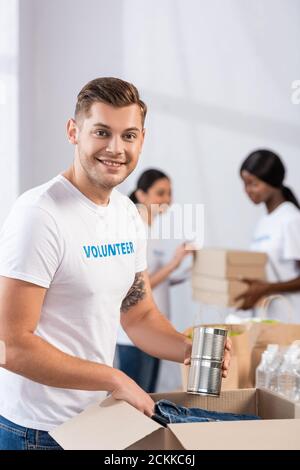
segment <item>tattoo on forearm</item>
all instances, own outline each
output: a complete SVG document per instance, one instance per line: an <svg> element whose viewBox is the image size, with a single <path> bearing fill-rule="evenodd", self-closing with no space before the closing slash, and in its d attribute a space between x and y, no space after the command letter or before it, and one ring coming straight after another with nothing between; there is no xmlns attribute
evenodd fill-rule
<svg viewBox="0 0 300 470"><path fill-rule="evenodd" d="M123 312L127 311L133 306L134 306L145 297L146 293L145 284L143 277L143 275L141 272L137 273L136 273L134 282L131 287L123 301L121 307L121 311Z"/></svg>

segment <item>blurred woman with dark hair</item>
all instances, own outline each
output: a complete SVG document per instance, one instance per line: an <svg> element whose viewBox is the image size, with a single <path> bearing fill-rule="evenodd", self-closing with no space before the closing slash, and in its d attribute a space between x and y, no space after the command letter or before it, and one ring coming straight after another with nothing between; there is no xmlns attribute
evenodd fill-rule
<svg viewBox="0 0 300 470"><path fill-rule="evenodd" d="M170 278L171 274L179 267L185 257L192 252L187 250L184 244L180 244L175 251L171 260L166 259L165 245L162 240L149 237L147 243L147 258L149 278L155 302L161 312L169 318L170 316L170 286L181 282L186 279L172 280ZM138 180L136 189L131 193L130 198L137 206L148 232L157 217L168 209L171 203L172 197L172 191L170 178L164 173L157 169L148 169L142 173ZM160 360L147 354L139 349L133 344L124 331L120 328L117 343L117 348L119 363L119 368L136 382L141 388L150 393L155 391L158 376Z"/></svg>
<svg viewBox="0 0 300 470"><path fill-rule="evenodd" d="M290 188L284 185L285 167L279 156L270 150L260 149L251 153L241 165L240 174L243 181L247 195L254 204L265 204L266 213L259 222L255 231L251 247L252 251L261 251L267 253L269 260L267 268L267 282L262 281L246 280L250 288L237 299L244 299L242 309L250 309L263 297L276 294L284 294L291 302L295 316L294 321L300 322L300 208L298 200ZM271 314L277 313L273 307Z"/></svg>

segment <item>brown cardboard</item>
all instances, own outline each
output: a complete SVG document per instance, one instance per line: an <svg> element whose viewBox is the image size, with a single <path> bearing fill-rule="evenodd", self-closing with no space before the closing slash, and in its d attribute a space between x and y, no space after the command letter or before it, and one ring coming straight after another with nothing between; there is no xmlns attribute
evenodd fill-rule
<svg viewBox="0 0 300 470"><path fill-rule="evenodd" d="M171 393L151 395L155 401L164 398L181 405L192 407L201 407L210 410L239 413L255 413L266 419L258 421L222 422L206 423L171 424L165 429L126 403L114 401L111 397L100 404L93 405L82 413L50 432L51 436L65 449L104 449L108 450L127 449L158 449L162 450L187 449L300 449L300 419L294 419L300 417L300 405L291 402L265 390L246 389L222 392L220 397L213 397L175 392Z"/></svg>
<svg viewBox="0 0 300 470"><path fill-rule="evenodd" d="M267 421L248 421L225 423L226 422L214 423L193 423L194 428L192 433L189 424L174 425L170 425L170 430L176 435L177 439L185 450L251 450L291 450L300 449L300 439L299 435L300 427L300 420L279 420L273 421L269 420Z"/></svg>
<svg viewBox="0 0 300 470"><path fill-rule="evenodd" d="M173 402L173 403L189 407L197 407L209 410L238 413L245 413L256 414L258 410L257 405L257 397L255 389L245 389L241 390L236 390L222 391L220 397L215 397L206 395L194 394L190 394L182 392L156 393L151 395L155 402L161 399L167 399Z"/></svg>
<svg viewBox="0 0 300 470"><path fill-rule="evenodd" d="M207 304L225 307L233 307L240 308L244 300L243 299L236 301L237 294L229 293L224 293L209 291L201 290L193 287L193 299Z"/></svg>
<svg viewBox="0 0 300 470"><path fill-rule="evenodd" d="M264 390L258 390L259 414L261 418L265 419L269 419L270 416L274 416L279 419L291 419L300 418L300 403L295 404L295 403L273 392Z"/></svg>
<svg viewBox="0 0 300 470"><path fill-rule="evenodd" d="M92 405L85 410L50 433L55 440L63 443L64 449L68 450L72 449L93 450L91 449L103 450L111 448L117 450L124 449L157 430L160 430L161 426L157 423L147 417L124 401L117 401L110 397L100 403Z"/></svg>
<svg viewBox="0 0 300 470"><path fill-rule="evenodd" d="M240 282L242 281L210 277L202 275L194 274L192 281L192 287L196 289L205 291L210 292L215 292L228 295L234 298L235 297L243 293L247 290L248 286L245 282Z"/></svg>
<svg viewBox="0 0 300 470"><path fill-rule="evenodd" d="M246 278L255 279L265 279L265 265L267 261L267 256L263 253L232 250L220 249L205 249L197 251L195 256L193 270L193 274L209 276L215 278L240 279Z"/></svg>

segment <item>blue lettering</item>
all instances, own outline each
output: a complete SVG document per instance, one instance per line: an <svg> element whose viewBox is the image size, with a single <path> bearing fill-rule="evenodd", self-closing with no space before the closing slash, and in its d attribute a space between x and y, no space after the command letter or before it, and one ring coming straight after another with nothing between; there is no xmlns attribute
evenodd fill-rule
<svg viewBox="0 0 300 470"><path fill-rule="evenodd" d="M91 245L83 246L84 252L86 257L90 259L92 255L95 258L99 258L111 256L122 255L130 254L135 252L134 244L131 242L121 242L113 244L95 245Z"/></svg>
<svg viewBox="0 0 300 470"><path fill-rule="evenodd" d="M97 246L97 250L99 258L100 257L102 257L101 253L100 252L100 248L98 244Z"/></svg>
<svg viewBox="0 0 300 470"><path fill-rule="evenodd" d="M108 247L108 256L112 256L110 255L115 256L116 254L116 249L115 245L113 245L109 244Z"/></svg>
<svg viewBox="0 0 300 470"><path fill-rule="evenodd" d="M86 247L87 246L83 246L85 253L87 258L90 258L90 246Z"/></svg>
<svg viewBox="0 0 300 470"><path fill-rule="evenodd" d="M91 246L91 250L94 257L97 258L98 256L98 251L96 246Z"/></svg>
<svg viewBox="0 0 300 470"><path fill-rule="evenodd" d="M101 248L102 254L105 258L107 255L107 250L108 252L107 245L101 245Z"/></svg>

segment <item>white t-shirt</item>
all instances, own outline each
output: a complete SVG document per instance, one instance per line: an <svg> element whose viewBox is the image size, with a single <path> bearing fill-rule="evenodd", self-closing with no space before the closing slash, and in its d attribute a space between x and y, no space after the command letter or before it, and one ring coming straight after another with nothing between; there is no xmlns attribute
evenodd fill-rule
<svg viewBox="0 0 300 470"><path fill-rule="evenodd" d="M267 279L271 282L285 282L296 278L300 276L300 268L297 261L300 261L300 212L292 202L284 202L271 213L262 217L255 231L251 246L251 250L265 252L268 254L269 260L267 267ZM283 301L276 300L270 305L269 317L278 319L288 322L287 307ZM296 323L300 322L300 290L299 292L290 294L285 294L285 296L290 303L293 311L293 317L291 321Z"/></svg>
<svg viewBox="0 0 300 470"><path fill-rule="evenodd" d="M149 275L153 274L163 267L167 262L166 240L156 239L149 237L147 240L147 263ZM170 281L169 277L152 289L153 298L159 310L168 318L170 317L170 297L169 293L170 285ZM117 343L121 345L134 345L121 326L119 329ZM148 232L148 228L145 223L145 231Z"/></svg>
<svg viewBox="0 0 300 470"><path fill-rule="evenodd" d="M0 233L0 275L30 282L48 289L43 304L40 318L35 334L67 354L102 364L112 365L120 316L120 305L134 281L135 273L146 269L146 239L143 224L135 206L127 197L113 189L108 206L98 206L88 199L60 174L47 183L23 194L16 202ZM48 431L80 412L91 403L104 397L106 392L71 390L52 387L40 384L4 369L0 369L0 415L22 426Z"/></svg>

